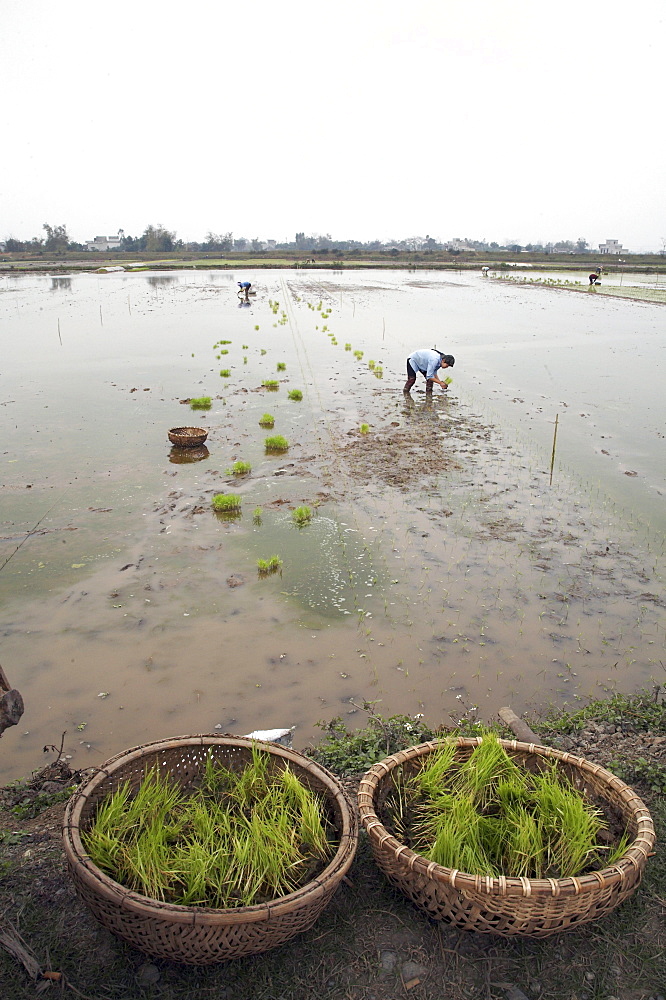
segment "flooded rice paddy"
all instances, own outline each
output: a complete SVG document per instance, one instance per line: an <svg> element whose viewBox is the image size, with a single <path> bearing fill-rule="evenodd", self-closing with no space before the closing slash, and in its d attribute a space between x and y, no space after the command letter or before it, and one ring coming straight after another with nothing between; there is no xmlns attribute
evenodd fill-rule
<svg viewBox="0 0 666 1000"><path fill-rule="evenodd" d="M488 281L469 273L259 271L250 273L188 272L0 278L0 321L2 332L0 547L2 666L27 703L24 718L2 741L0 780L20 776L39 766L43 745L64 743L76 766L96 765L125 747L172 735L294 726L296 747L317 737L316 722L341 715L350 726L365 724L362 702L373 701L381 714L422 712L433 725L467 713L488 719L507 702L518 712L664 681L665 648L663 582L666 472L662 378L666 311L661 306ZM457 357L450 392L425 397L422 380L407 398L402 394L406 354L430 345ZM185 424L208 428L206 446L189 452L172 448L166 431ZM211 510L212 496L227 491L242 496L240 515L222 517ZM287 452L268 452L263 442L272 433L289 439ZM280 557L281 571L261 577L256 560ZM256 293L247 305L238 300L236 281L249 279ZM292 510L303 504L313 508L312 522L297 527ZM184 400L210 395L210 410L194 412ZM555 416L559 431L551 486L550 468ZM242 477L228 471L237 459L252 466ZM266 411L276 418L271 431L258 425ZM288 399L289 389L302 390L302 401Z"/></svg>

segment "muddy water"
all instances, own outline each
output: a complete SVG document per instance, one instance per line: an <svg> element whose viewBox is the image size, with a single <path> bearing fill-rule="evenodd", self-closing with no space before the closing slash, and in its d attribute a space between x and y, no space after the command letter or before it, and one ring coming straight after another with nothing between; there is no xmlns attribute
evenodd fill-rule
<svg viewBox="0 0 666 1000"><path fill-rule="evenodd" d="M2 665L27 702L23 723L3 737L0 779L21 775L40 765L42 745L64 741L77 765L97 764L126 746L175 734L294 726L297 747L317 734L315 723L341 714L351 725L363 723L362 700L376 701L381 713L422 712L433 723L470 712L487 718L508 701L518 711L664 680L663 562L664 437L658 371L663 364L663 311L661 307L502 286L472 274L259 272L248 276L257 292L247 307L237 301L235 274L208 272L3 279L0 292L3 355L0 526ZM457 355L450 394L401 393L406 354L430 343ZM165 432L184 423L208 427L207 447L193 456L174 452ZM242 495L241 516L221 519L209 507L218 491ZM282 572L261 579L255 561L278 554ZM266 453L264 438L280 433L291 441L285 454ZM195 413L182 400L203 395L214 397L211 411ZM558 456L551 488L549 474L554 415L558 415ZM295 526L292 509L303 503L315 510L311 524ZM226 471L237 458L251 463L251 474L237 478ZM276 417L272 433L257 424L266 410ZM281 379L277 392L260 386L267 377ZM287 399L290 387L303 390L301 402Z"/></svg>

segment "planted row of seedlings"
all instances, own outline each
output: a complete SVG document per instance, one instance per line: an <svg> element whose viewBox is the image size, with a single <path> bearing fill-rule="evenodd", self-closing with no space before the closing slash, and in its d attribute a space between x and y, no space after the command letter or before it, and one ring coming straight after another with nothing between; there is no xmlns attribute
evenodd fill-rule
<svg viewBox="0 0 666 1000"><path fill-rule="evenodd" d="M83 845L94 863L109 877L134 892L168 904L227 908L256 905L287 895L306 884L322 870L336 851L323 797L305 786L287 764L280 771L270 767L271 755L254 744L251 761L241 770L231 770L209 756L196 784L186 789L157 765L148 771L136 792L127 781L101 802L90 830L82 835Z"/></svg>
<svg viewBox="0 0 666 1000"><path fill-rule="evenodd" d="M623 832L618 839L609 829L603 813L578 790L554 762L533 773L515 762L493 734L485 734L480 744L465 761L458 760L458 746L454 741L441 745L416 772L397 769L384 806L385 824L396 837L417 853L442 866L475 875L559 879L577 876L612 865L626 850L629 837Z"/></svg>

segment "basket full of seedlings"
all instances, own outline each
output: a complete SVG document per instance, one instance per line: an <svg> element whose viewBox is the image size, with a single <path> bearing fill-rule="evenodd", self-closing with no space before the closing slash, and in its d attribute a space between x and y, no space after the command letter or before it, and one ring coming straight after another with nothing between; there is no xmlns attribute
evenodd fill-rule
<svg viewBox="0 0 666 1000"><path fill-rule="evenodd" d="M354 858L358 834L356 815L336 778L322 766L289 748L248 738L212 735L181 737L134 748L112 758L77 791L67 804L63 833L68 866L77 892L103 926L144 953L197 966L263 952L279 945L312 926L331 899Z"/></svg>
<svg viewBox="0 0 666 1000"><path fill-rule="evenodd" d="M656 838L650 812L632 789L610 772L579 757L542 746L498 739L492 733L476 738L454 738L426 743L401 751L373 766L360 781L358 798L361 822L369 837L376 862L389 880L430 917L448 921L460 929L510 936L544 937L602 918L636 890Z"/></svg>

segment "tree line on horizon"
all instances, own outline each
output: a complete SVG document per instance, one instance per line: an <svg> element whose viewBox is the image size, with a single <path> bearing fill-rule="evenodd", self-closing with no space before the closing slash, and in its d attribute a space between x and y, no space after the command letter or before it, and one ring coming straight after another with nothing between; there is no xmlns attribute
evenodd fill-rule
<svg viewBox="0 0 666 1000"><path fill-rule="evenodd" d="M127 235L119 229L120 245L114 252L155 252L190 251L206 253L285 251L309 253L317 252L338 254L367 251L424 252L440 251L458 253L466 249L482 251L506 250L514 252L522 251L564 253L587 253L593 249L585 238L546 243L508 244L461 238L440 242L429 236L383 241L334 240L331 235L296 233L293 242L283 242L256 238L236 237L232 232L216 233L209 231L202 242L185 242L163 226L150 224L140 236ZM65 224L52 226L46 222L42 227L46 235L23 241L9 235L3 242L5 252L43 252L86 251L87 245L71 240Z"/></svg>

